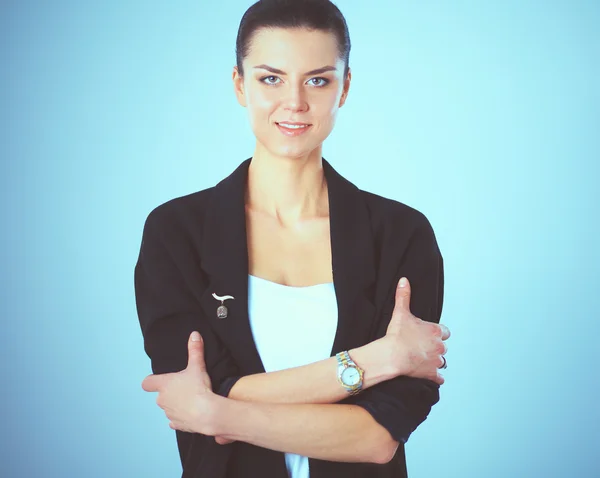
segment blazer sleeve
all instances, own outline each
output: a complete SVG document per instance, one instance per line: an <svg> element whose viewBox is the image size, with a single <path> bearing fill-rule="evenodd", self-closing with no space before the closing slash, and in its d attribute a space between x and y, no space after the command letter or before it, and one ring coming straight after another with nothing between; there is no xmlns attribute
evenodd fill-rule
<svg viewBox="0 0 600 478"><path fill-rule="evenodd" d="M134 271L134 282L136 306L144 344L144 348L151 361L152 373L157 374L177 372L186 368L188 360L188 339L192 331L196 330L200 332L203 338L205 347L205 361L214 392L226 397L232 386L239 377L239 369L229 352L219 339L204 316L199 303L192 291L194 287L204 287L202 283L189 284L181 271L183 267L181 261L186 259L175 253L176 245L168 242L164 233L166 225L161 221L157 209L148 216L145 223L139 255ZM193 434L176 430L180 457L183 464L191 449Z"/></svg>
<svg viewBox="0 0 600 478"><path fill-rule="evenodd" d="M395 289L400 278L404 276L408 278L411 286L410 310L414 315L426 321L439 323L442 311L444 288L444 279L443 260L430 224L427 220L425 225L418 229L411 240L386 299L377 323L373 340L385 336L395 304ZM410 435L427 417L433 405L439 401L439 385L431 380L405 376L400 376L378 384L353 397L351 402L366 409L378 423L385 427L397 442L406 443Z"/></svg>

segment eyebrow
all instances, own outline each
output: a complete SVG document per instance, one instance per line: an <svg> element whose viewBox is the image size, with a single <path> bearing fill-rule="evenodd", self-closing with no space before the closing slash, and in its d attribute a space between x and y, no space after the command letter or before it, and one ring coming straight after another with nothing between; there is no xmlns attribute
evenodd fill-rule
<svg viewBox="0 0 600 478"><path fill-rule="evenodd" d="M333 66L325 66L305 73L306 76L324 73L330 71L335 71L338 69ZM254 67L256 69L263 69L276 74L283 75L287 74L283 71L272 67L265 64L261 64Z"/></svg>

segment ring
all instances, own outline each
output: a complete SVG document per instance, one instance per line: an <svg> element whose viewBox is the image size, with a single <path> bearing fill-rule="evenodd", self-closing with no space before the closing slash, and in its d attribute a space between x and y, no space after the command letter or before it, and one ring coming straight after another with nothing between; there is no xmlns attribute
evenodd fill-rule
<svg viewBox="0 0 600 478"><path fill-rule="evenodd" d="M442 369L446 369L447 367L447 362L444 356L443 355L441 356L444 362L442 366L438 368Z"/></svg>

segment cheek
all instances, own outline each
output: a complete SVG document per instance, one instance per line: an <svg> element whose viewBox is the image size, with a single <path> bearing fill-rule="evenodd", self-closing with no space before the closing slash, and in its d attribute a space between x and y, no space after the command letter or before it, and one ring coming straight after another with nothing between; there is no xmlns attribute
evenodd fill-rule
<svg viewBox="0 0 600 478"><path fill-rule="evenodd" d="M310 102L312 110L314 114L320 117L324 117L334 116L337 114L340 96L340 95L334 93L327 91L329 92L324 92L316 93Z"/></svg>
<svg viewBox="0 0 600 478"><path fill-rule="evenodd" d="M320 98L319 101L314 102L312 108L312 118L319 123L321 129L328 131L332 128L335 122L337 114L339 110L338 103L334 98L328 97L326 98Z"/></svg>
<svg viewBox="0 0 600 478"><path fill-rule="evenodd" d="M253 117L264 116L274 109L278 100L275 92L263 89L253 89L247 96L247 103Z"/></svg>
<svg viewBox="0 0 600 478"><path fill-rule="evenodd" d="M342 92L338 90L337 94L333 95L328 98L328 102L327 105L329 114L333 116L336 116L338 111L339 111L339 106L342 94Z"/></svg>

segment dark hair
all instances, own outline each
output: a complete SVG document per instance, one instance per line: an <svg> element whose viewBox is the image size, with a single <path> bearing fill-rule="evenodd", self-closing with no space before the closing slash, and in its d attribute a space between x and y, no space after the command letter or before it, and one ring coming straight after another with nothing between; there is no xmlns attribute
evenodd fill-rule
<svg viewBox="0 0 600 478"><path fill-rule="evenodd" d="M329 0L259 0L248 9L242 17L238 31L236 43L236 61L239 74L243 76L242 60L248 55L252 38L257 31L262 28L306 28L312 30L319 30L333 33L336 36L340 58L345 61L344 79L347 75L349 66L349 57L351 46L348 28L344 17L336 5Z"/></svg>

